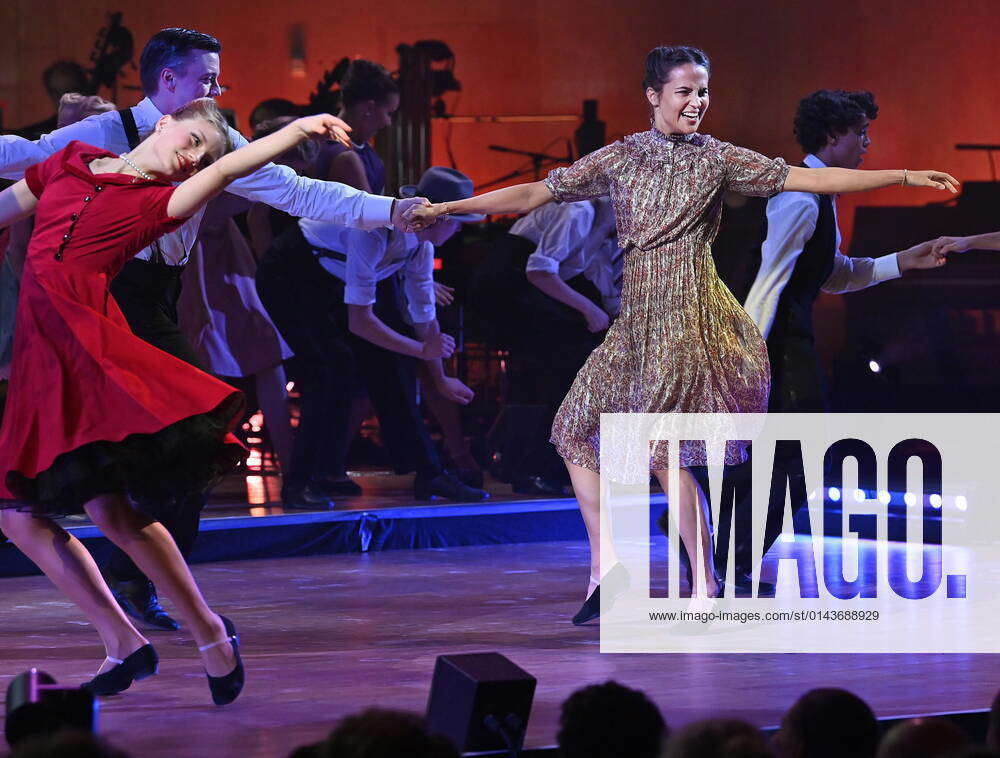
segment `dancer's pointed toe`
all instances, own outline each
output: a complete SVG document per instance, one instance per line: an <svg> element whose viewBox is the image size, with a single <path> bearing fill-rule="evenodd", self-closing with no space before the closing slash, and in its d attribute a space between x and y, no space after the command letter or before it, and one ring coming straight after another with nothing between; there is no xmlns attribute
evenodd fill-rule
<svg viewBox="0 0 1000 758"><path fill-rule="evenodd" d="M627 590L630 584L630 576L627 570L621 563L616 563L604 576L601 581L584 602L579 610L572 619L572 623L577 626L585 624L598 618L601 613L601 591L603 586L606 606L609 610L617 598Z"/></svg>
<svg viewBox="0 0 1000 758"><path fill-rule="evenodd" d="M214 677L206 673L213 701L217 705L226 705L235 701L240 694L245 684L245 672L239 650L240 641L234 625L227 617L219 616L223 622L227 636L221 640L199 647L199 652L203 652L213 647L226 644L231 644L236 661L234 669L226 675Z"/></svg>
<svg viewBox="0 0 1000 758"><path fill-rule="evenodd" d="M81 685L81 689L85 689L98 696L107 696L117 694L129 688L134 682L156 674L158 670L158 656L152 645L147 643L123 659L107 658L111 662L116 664L109 670L99 674L89 681Z"/></svg>

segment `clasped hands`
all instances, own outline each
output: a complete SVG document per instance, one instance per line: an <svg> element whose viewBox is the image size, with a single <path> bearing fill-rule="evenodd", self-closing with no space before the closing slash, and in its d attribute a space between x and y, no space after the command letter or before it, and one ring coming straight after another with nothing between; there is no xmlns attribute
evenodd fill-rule
<svg viewBox="0 0 1000 758"><path fill-rule="evenodd" d="M427 228L435 223L438 217L444 213L444 203L433 204L425 198L408 198L397 201L396 206L397 211L402 210L401 219L402 226L397 224L394 213L393 225L407 232L416 232Z"/></svg>
<svg viewBox="0 0 1000 758"><path fill-rule="evenodd" d="M952 253L963 253L970 249L970 240L966 237L954 237L944 236L920 243L900 252L900 271L937 268L946 265L948 255Z"/></svg>
<svg viewBox="0 0 1000 758"><path fill-rule="evenodd" d="M396 200L391 222L394 228L407 233L413 233L425 229L434 223L440 211L435 212L433 209L440 206L432 205L427 198L419 197L411 197L407 198L400 198Z"/></svg>

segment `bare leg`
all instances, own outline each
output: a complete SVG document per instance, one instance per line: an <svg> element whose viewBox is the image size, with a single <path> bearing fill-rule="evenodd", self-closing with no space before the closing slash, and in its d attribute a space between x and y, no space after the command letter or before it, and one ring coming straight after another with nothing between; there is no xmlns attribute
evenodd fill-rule
<svg viewBox="0 0 1000 758"><path fill-rule="evenodd" d="M291 464L292 436L289 407L287 402L286 377L283 365L279 364L255 374L255 382L258 400L261 406L270 437L283 475L289 471Z"/></svg>
<svg viewBox="0 0 1000 758"><path fill-rule="evenodd" d="M695 585L692 589L692 596L699 596L705 590L704 596L715 597L719 591L715 576L714 562L709 525L709 504L697 482L688 470L680 468L679 491L679 507L671 510L679 524L679 533L691 564ZM669 475L667 470L658 470L654 472L665 494L669 497ZM697 572L700 555L702 572Z"/></svg>
<svg viewBox="0 0 1000 758"><path fill-rule="evenodd" d="M600 506L600 477L599 473L565 461L570 477L573 489L587 530L590 547L590 582L587 593L588 597L600 582L604 573L601 569L601 552L603 539L605 553L611 556L615 555L610 528L606 515L602 513ZM612 565L616 561L612 557Z"/></svg>
<svg viewBox="0 0 1000 758"><path fill-rule="evenodd" d="M84 507L89 516L108 538L128 554L140 569L173 600L187 622L199 647L226 638L223 622L207 605L189 569L171 536L162 525L133 508L122 494L100 496L86 503ZM213 676L222 676L232 671L236 664L230 645L218 645L202 653L202 659L208 673Z"/></svg>
<svg viewBox="0 0 1000 758"><path fill-rule="evenodd" d="M80 542L49 518L34 517L29 514L12 510L0 510L0 528L23 553L36 564L57 587L76 604L96 629L105 647L107 657L122 659L147 643L124 614L112 596L91 555ZM106 660L99 671L104 671L112 665Z"/></svg>

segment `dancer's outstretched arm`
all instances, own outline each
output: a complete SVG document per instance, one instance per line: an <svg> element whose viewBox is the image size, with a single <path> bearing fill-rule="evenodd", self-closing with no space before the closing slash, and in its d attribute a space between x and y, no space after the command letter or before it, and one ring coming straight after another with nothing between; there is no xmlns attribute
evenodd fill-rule
<svg viewBox="0 0 1000 758"><path fill-rule="evenodd" d="M796 191L825 194L858 192L892 186L926 187L950 191L957 194L959 182L949 174L938 171L883 170L858 170L828 167L822 168L807 168L791 166L782 191Z"/></svg>
<svg viewBox="0 0 1000 758"><path fill-rule="evenodd" d="M433 204L429 206L416 206L409 211L407 218L417 229L426 227L440 215L474 213L520 214L527 213L553 199L553 195L544 182L538 181L504 188L463 200Z"/></svg>
<svg viewBox="0 0 1000 758"><path fill-rule="evenodd" d="M38 200L28 187L24 180L20 180L0 193L0 230L34 213Z"/></svg>
<svg viewBox="0 0 1000 758"><path fill-rule="evenodd" d="M969 250L979 250L1000 251L1000 231L963 237L941 237L933 242L933 249L936 254L945 255L952 252L965 252Z"/></svg>
<svg viewBox="0 0 1000 758"><path fill-rule="evenodd" d="M345 143L348 139L340 126L341 122L327 113L298 119L270 135L250 143L226 155L179 185L168 201L167 212L172 218L188 218L232 182L257 170L278 156L307 139L333 139Z"/></svg>

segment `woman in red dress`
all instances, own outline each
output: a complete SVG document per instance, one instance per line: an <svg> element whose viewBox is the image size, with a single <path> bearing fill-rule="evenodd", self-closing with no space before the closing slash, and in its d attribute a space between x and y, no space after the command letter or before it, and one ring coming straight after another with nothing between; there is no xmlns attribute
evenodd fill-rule
<svg viewBox="0 0 1000 758"><path fill-rule="evenodd" d="M122 548L147 575L166 590L188 622L199 647L214 701L221 705L235 700L243 686L243 670L233 624L210 610L174 542L162 526L130 506L129 494L197 492L243 458L243 450L229 432L241 413L243 399L235 389L134 337L107 286L130 256L181 224L232 182L309 137L347 139L343 123L327 114L301 119L268 137L222 157L231 147L226 124L212 100L203 98L160 120L153 134L130 153L118 156L77 141L26 171L25 178L0 194L0 228L35 212L35 229L26 255L17 312L10 389L0 432L0 528L87 616L105 644L107 659L86 687L101 695L121 692L134 681L156 673L158 655L120 610L86 548L51 519L54 515L85 512L110 540Z"/></svg>

